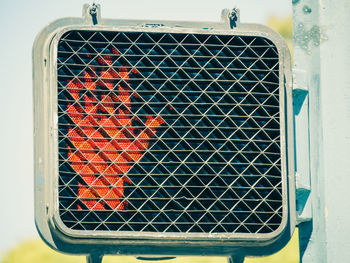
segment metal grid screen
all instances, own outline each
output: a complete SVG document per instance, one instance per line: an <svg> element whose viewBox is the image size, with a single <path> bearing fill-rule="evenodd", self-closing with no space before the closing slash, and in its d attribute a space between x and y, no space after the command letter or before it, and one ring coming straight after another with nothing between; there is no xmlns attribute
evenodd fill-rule
<svg viewBox="0 0 350 263"><path fill-rule="evenodd" d="M281 172L279 78L279 59L276 46L264 37L200 34L89 31L73 30L63 35L58 43L57 69L58 80L59 215L65 225L72 230L94 231L98 230L107 231L202 233L271 233L279 227L282 221L282 183Z"/></svg>

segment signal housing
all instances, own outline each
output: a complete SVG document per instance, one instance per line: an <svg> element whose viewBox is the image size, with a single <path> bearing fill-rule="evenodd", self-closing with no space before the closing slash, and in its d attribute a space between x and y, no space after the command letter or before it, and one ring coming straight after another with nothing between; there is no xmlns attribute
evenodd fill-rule
<svg viewBox="0 0 350 263"><path fill-rule="evenodd" d="M237 28L230 29L226 23L204 23L160 21L133 21L100 19L98 11L92 20L86 6L84 18L59 19L46 27L38 36L33 48L35 124L35 186L36 224L43 239L53 248L70 253L91 253L91 248L107 253L163 255L231 255L238 252L247 255L260 255L273 253L289 240L294 228L294 188L292 108L290 78L290 57L286 45L279 35L264 26L239 24ZM105 135L117 129L123 137ZM86 122L90 102L91 110L92 121ZM84 173L86 163L96 168ZM98 146L102 137L106 140L103 147ZM114 110L113 114L108 113L108 104ZM113 171L118 178L112 183ZM96 150L100 153L85 157ZM111 121L114 125L105 125L105 121ZM130 143L136 139L140 146ZM89 144L85 148L80 142Z"/></svg>

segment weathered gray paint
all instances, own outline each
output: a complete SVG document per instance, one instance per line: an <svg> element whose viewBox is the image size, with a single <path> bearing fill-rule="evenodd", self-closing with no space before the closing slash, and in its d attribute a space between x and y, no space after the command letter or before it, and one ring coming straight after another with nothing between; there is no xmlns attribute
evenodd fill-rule
<svg viewBox="0 0 350 263"><path fill-rule="evenodd" d="M294 43L294 89L299 89L304 91L305 100L299 106L300 112L295 111L297 171L297 193L298 197L297 210L299 226L301 262L307 263L312 262L348 262L350 257L350 203L348 196L350 181L350 80L348 75L350 64L350 47L349 43L350 25L350 0L301 0L293 1Z"/></svg>

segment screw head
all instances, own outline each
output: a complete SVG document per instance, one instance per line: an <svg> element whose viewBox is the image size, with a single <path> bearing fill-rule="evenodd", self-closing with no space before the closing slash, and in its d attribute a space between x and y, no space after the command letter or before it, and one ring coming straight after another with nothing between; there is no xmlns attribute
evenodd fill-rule
<svg viewBox="0 0 350 263"><path fill-rule="evenodd" d="M97 7L94 3L90 8L89 11L90 15L92 15L92 16L97 14Z"/></svg>

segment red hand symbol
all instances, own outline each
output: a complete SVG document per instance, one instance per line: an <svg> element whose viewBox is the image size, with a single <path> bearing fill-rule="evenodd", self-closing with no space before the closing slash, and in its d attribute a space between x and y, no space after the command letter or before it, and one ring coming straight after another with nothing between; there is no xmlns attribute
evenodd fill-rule
<svg viewBox="0 0 350 263"><path fill-rule="evenodd" d="M126 175L135 162L139 161L150 144L150 139L155 137L157 127L165 122L161 117L146 116L145 128L136 135L136 130L133 126L132 121L140 122L142 121L131 113L131 92L129 87L115 86L115 79L130 79L126 68L121 68L118 72L112 68L113 58L107 55L102 55L97 58L98 63L109 68L101 72L98 77L95 73L84 72L84 83L77 79L71 80L66 87L75 102L68 104L67 111L75 125L68 128L68 137L72 145L68 153L68 159L75 172L80 175L84 183L79 183L78 196L83 203L90 209L97 210L114 209L123 210L128 203L122 201L124 194L124 184L133 184ZM98 86L107 87L111 91L118 89L118 92L100 92L100 96L97 100ZM118 50L112 49L113 54L118 54ZM98 81L94 82L97 77Z"/></svg>

